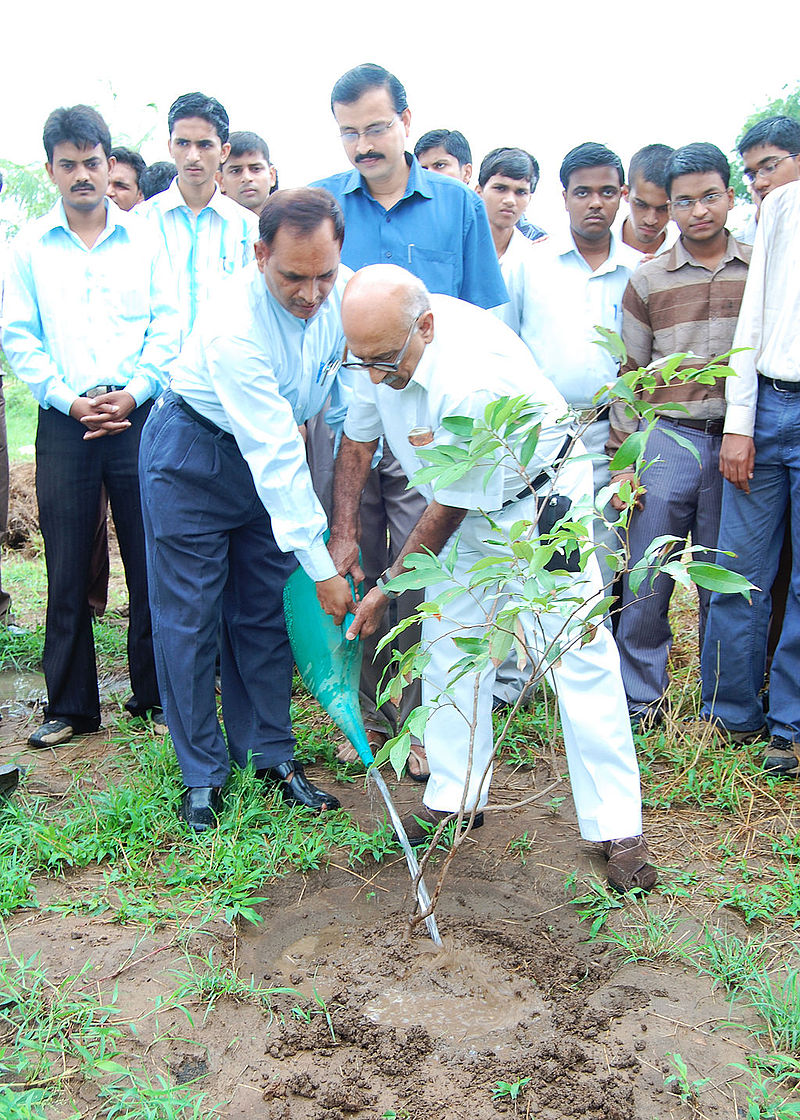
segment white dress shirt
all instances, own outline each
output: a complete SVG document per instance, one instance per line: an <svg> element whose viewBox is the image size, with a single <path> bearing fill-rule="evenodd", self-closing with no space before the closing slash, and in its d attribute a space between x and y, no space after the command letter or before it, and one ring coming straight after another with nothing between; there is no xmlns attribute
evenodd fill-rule
<svg viewBox="0 0 800 1120"><path fill-rule="evenodd" d="M594 272L578 250L568 228L560 237L554 235L536 249L536 283L526 283L522 312L521 338L529 347L543 372L553 382L569 404L578 409L591 409L593 394L618 376L618 363L597 341L596 324L620 334L622 321L622 298L629 279L641 256L622 242L611 232L609 257Z"/></svg>
<svg viewBox="0 0 800 1120"><path fill-rule="evenodd" d="M800 182L793 182L777 188L768 194L762 204L753 251L733 346L748 348L731 357L730 364L738 376L726 379L727 408L724 432L753 436L758 391L757 374L778 381L800 382Z"/></svg>
<svg viewBox="0 0 800 1120"><path fill-rule="evenodd" d="M270 515L275 540L284 552L293 551L306 572L315 582L337 574L323 539L328 522L313 487L298 426L319 412L330 394L333 412L344 415L351 375L338 367L345 347L340 317L341 294L351 273L341 265L335 286L318 312L308 321L292 316L271 294L255 263L242 272L219 283L213 300L200 310L195 328L170 371L170 388L192 407L223 430L233 434L253 476L257 494Z"/></svg>
<svg viewBox="0 0 800 1120"><path fill-rule="evenodd" d="M70 229L61 199L49 213L26 227L13 243L4 290L2 339L4 351L17 376L28 385L40 406L68 413L77 396L98 385L124 387L139 405L160 393L166 383L166 369L178 350L178 324L170 270L160 240L150 228L106 199L106 226L91 249Z"/></svg>
<svg viewBox="0 0 800 1120"><path fill-rule="evenodd" d="M357 442L369 442L383 434L409 480L421 468L429 465L408 438L414 428L429 432L429 446L458 446L463 438L442 426L445 417L462 416L483 419L486 405L502 396L526 396L535 404L541 405L539 442L526 470L532 478L551 465L566 436L566 403L548 379L543 376L520 339L491 313L449 296L433 295L434 338L425 348L411 381L401 390L373 384L366 373L357 374L343 432ZM414 484L427 500L471 511L496 511L522 491L524 483L513 463L495 470L487 479L487 470L497 460L495 456L460 479L445 486L426 482Z"/></svg>
<svg viewBox="0 0 800 1120"><path fill-rule="evenodd" d="M182 339L188 335L198 312L221 276L235 272L254 260L253 244L258 238L258 221L254 214L222 194L217 186L205 208L196 216L186 203L176 178L166 190L137 207L138 212L157 226L167 247L169 259L175 275Z"/></svg>
<svg viewBox="0 0 800 1120"><path fill-rule="evenodd" d="M505 252L499 259L501 271L509 297L509 302L492 309L492 313L502 320L517 334L521 334L526 290L529 285L538 286L536 270L540 250L547 240L547 237L534 242L515 228Z"/></svg>

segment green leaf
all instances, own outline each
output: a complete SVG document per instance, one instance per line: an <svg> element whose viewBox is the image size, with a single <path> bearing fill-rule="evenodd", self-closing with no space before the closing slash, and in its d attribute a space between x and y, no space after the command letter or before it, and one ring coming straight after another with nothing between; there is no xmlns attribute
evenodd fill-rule
<svg viewBox="0 0 800 1120"><path fill-rule="evenodd" d="M466 416L449 416L442 419L442 427L446 430L458 436L465 438L472 438L475 422L473 418Z"/></svg>
<svg viewBox="0 0 800 1120"><path fill-rule="evenodd" d="M691 452L699 466L701 462L701 458L697 448L692 441L687 438L682 436L670 429L665 428L661 430L682 447Z"/></svg>
<svg viewBox="0 0 800 1120"><path fill-rule="evenodd" d="M689 575L696 584L708 590L733 594L742 594L749 603L751 599L750 593L755 587L744 576L717 565L700 561L689 561L686 566Z"/></svg>
<svg viewBox="0 0 800 1120"><path fill-rule="evenodd" d="M593 344L596 344L605 350L623 366L627 360L627 352L620 336L614 331L599 325L595 325L594 329L601 337L598 339L592 339Z"/></svg>
<svg viewBox="0 0 800 1120"><path fill-rule="evenodd" d="M644 452L648 434L647 430L638 430L631 433L620 446L610 463L610 469L612 473L622 471L633 465Z"/></svg>
<svg viewBox="0 0 800 1120"><path fill-rule="evenodd" d="M537 447L542 426L538 424L530 431L525 440L518 457L520 463L523 468L527 467Z"/></svg>

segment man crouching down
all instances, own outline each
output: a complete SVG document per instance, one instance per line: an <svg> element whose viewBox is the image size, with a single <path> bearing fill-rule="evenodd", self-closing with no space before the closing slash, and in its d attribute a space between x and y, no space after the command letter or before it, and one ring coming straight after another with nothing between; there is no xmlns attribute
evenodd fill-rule
<svg viewBox="0 0 800 1120"><path fill-rule="evenodd" d="M330 549L340 573L358 576L358 504L378 438L382 435L410 479L427 463L416 455L418 443L453 446L460 439L442 425L445 417L466 416L483 420L487 404L499 398L524 396L541 406L539 441L526 471L542 494L551 489L554 465L572 444L563 422L568 410L562 397L539 370L528 348L492 314L450 297L430 294L416 277L396 266L375 265L358 271L348 284L342 302L342 320L351 359L345 365L358 369L334 480L334 512ZM618 890L653 887L657 878L642 831L640 781L616 648L609 630L601 624L587 643L572 642L551 669L559 701L573 795L582 837L602 844L608 863L608 882ZM421 810L403 822L413 842L424 841L429 826L459 810L469 769L465 808L477 810L473 826L481 826L490 782L482 780L493 753L491 710L495 668L491 663L480 673L476 710L474 674L450 683L451 667L463 657L452 638L481 634L493 590L483 588L480 595L465 592L447 605L441 617L427 616L422 624L423 646L430 658L422 679L423 704L435 707L426 726L425 743L431 771ZM389 603L385 582L402 573L406 555L426 550L446 556L457 538L455 581L466 582L473 563L499 552L486 513L503 531L521 519L536 522L537 500L511 462L490 474L479 466L453 484L419 484L429 504L406 541L397 561L359 604L348 635L372 633ZM577 504L591 503L592 471L590 462L569 460L558 471L558 490ZM554 612L520 615L529 648L542 650L564 630L565 618ZM583 571L564 576L584 603L584 614L603 595L596 559L590 556ZM473 757L469 768L469 728L474 722ZM444 583L427 590L432 599L448 589ZM436 703L449 684L452 703Z"/></svg>
<svg viewBox="0 0 800 1120"><path fill-rule="evenodd" d="M232 759L243 768L252 759L258 777L278 786L285 800L319 810L338 808L338 799L311 785L295 757L290 715L292 659L283 613L283 586L298 562L315 582L321 606L340 623L353 603L347 582L338 575L323 538L328 522L312 487L300 426L332 399L328 416L343 411L340 360L344 351L339 302L347 276L337 277L344 226L340 207L326 191L305 189L274 193L261 212L255 262L223 284L201 313L171 373L170 387L153 408L141 438L140 467L156 664L165 713L185 784L180 814L197 833L214 826ZM222 703L227 745L215 712L215 659L220 648Z"/></svg>

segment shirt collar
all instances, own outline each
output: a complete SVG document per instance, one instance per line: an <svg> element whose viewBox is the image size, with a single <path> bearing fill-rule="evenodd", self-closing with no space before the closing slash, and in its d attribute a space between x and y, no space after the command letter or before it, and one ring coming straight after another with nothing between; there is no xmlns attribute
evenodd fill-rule
<svg viewBox="0 0 800 1120"><path fill-rule="evenodd" d="M666 270L673 272L685 266L708 268L695 259L686 247L680 236L667 255ZM726 250L717 268L736 259L746 264L748 263L742 252L742 248L737 240L726 229L727 241Z"/></svg>
<svg viewBox="0 0 800 1120"><path fill-rule="evenodd" d="M625 244L612 228L610 232L610 241L609 254L606 260L595 270L590 274L597 275L612 272L621 266L631 268L635 268L642 255ZM583 263L588 273L591 270L576 245L570 228L568 224L565 229L553 236L554 250L560 258L573 254L579 263Z"/></svg>
<svg viewBox="0 0 800 1120"><path fill-rule="evenodd" d="M415 194L428 199L434 196L426 177L434 173L426 172L411 153L405 152L405 159L409 169L409 177L402 199L408 198ZM372 197L364 180L357 168L353 168L344 188L344 193L349 194L359 190L364 194Z"/></svg>
<svg viewBox="0 0 800 1120"><path fill-rule="evenodd" d="M181 208L189 210L190 208L180 190L177 175L163 194L164 199L163 208L165 212ZM225 198L220 191L219 185L215 183L214 192L204 209L213 209L220 217L225 218L224 204L221 200Z"/></svg>
<svg viewBox="0 0 800 1120"><path fill-rule="evenodd" d="M45 217L40 232L42 237L57 228L62 228L72 237L76 236L69 225L62 197L58 201ZM106 221L104 230L95 244L109 236L116 228L127 229L126 222L126 215L111 199L105 198Z"/></svg>

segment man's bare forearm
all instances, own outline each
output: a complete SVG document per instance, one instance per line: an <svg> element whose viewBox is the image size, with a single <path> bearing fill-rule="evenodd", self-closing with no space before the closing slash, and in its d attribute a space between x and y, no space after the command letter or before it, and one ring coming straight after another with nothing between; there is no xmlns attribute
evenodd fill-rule
<svg viewBox="0 0 800 1120"><path fill-rule="evenodd" d="M331 525L331 537L350 537L356 534L361 496L367 480L373 455L377 447L377 440L366 443L356 442L343 435L335 464L333 490L333 513Z"/></svg>
<svg viewBox="0 0 800 1120"><path fill-rule="evenodd" d="M401 574L405 569L403 561L407 555L427 550L438 555L449 538L461 524L467 513L466 509L442 505L434 500L426 509L410 533L397 559L387 573L393 577Z"/></svg>

